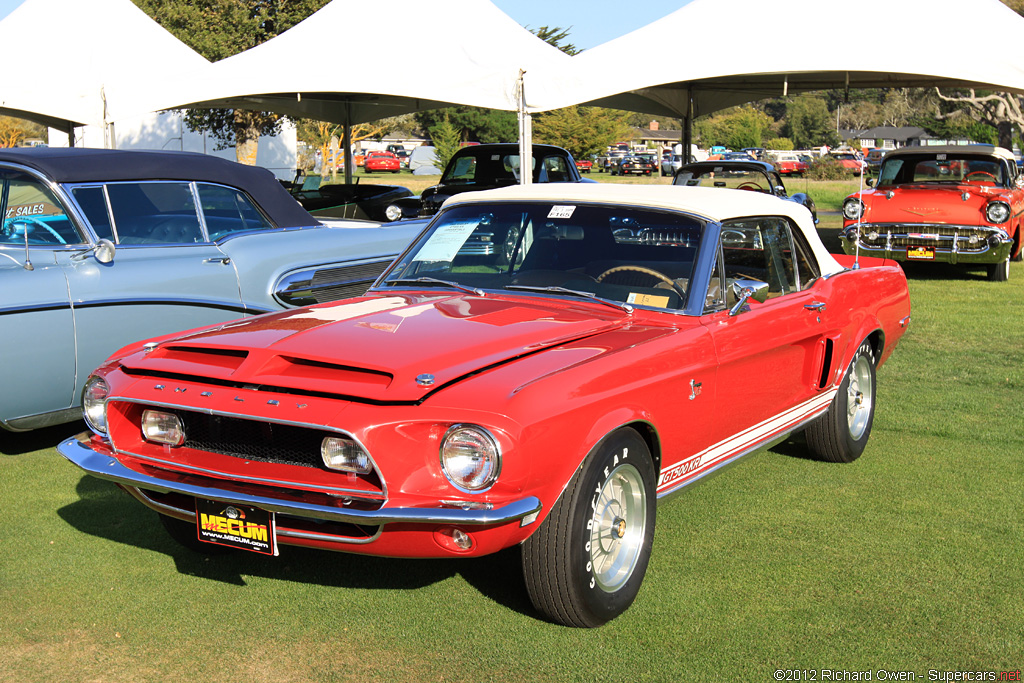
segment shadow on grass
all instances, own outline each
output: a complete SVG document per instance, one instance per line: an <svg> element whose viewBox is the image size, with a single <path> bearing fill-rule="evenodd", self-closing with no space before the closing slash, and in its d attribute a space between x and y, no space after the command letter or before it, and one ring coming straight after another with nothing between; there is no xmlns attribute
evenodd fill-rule
<svg viewBox="0 0 1024 683"><path fill-rule="evenodd" d="M20 455L54 447L65 439L81 432L86 429L85 423L81 421L69 423L26 432L8 432L0 429L0 454L7 455Z"/></svg>
<svg viewBox="0 0 1024 683"><path fill-rule="evenodd" d="M181 546L166 533L156 513L144 507L112 483L85 475L75 488L80 499L58 510L58 515L75 529L92 536L161 553L173 558L178 573L235 585L246 585L245 576L254 576L328 587L393 590L415 590L460 575L484 596L512 610L531 616L536 615L526 594L521 576L519 549L514 548L481 558L419 560L384 558L287 546L282 546L278 558L242 551L215 552L220 548L212 546L212 554L201 554Z"/></svg>

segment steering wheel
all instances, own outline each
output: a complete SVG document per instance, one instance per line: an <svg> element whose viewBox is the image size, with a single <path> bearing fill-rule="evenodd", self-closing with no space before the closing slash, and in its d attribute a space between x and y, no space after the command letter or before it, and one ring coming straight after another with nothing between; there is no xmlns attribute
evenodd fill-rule
<svg viewBox="0 0 1024 683"><path fill-rule="evenodd" d="M655 270L643 266L627 265L611 267L596 277L596 281L601 282L605 277L614 273L628 271L637 272L651 276L668 285L685 301L686 295L685 290L675 281L663 274Z"/></svg>
<svg viewBox="0 0 1024 683"><path fill-rule="evenodd" d="M11 220L11 225L22 224L28 224L40 227L49 233L61 244L67 244L65 239L51 226L44 222L36 218L29 216L20 216Z"/></svg>
<svg viewBox="0 0 1024 683"><path fill-rule="evenodd" d="M963 180L967 181L973 176L986 176L991 179L992 182L998 182L996 176L991 173L983 171L973 171L964 175Z"/></svg>
<svg viewBox="0 0 1024 683"><path fill-rule="evenodd" d="M758 183L752 182L745 182L738 185L737 189L752 191L765 191Z"/></svg>

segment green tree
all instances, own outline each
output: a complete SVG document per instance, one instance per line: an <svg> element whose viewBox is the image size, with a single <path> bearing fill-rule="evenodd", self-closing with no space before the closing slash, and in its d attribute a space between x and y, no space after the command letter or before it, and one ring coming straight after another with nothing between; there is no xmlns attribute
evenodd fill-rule
<svg viewBox="0 0 1024 683"><path fill-rule="evenodd" d="M539 38L569 55L576 55L583 51L571 43L561 43L567 38L572 27L567 28L542 26L537 29L527 28Z"/></svg>
<svg viewBox="0 0 1024 683"><path fill-rule="evenodd" d="M438 167L443 172L450 160L459 149L462 141L462 132L457 126L453 125L446 115L443 120L430 129L430 131L438 160Z"/></svg>
<svg viewBox="0 0 1024 683"><path fill-rule="evenodd" d="M697 137L705 146L723 145L732 149L741 149L747 147L761 147L770 131L773 121L766 113L750 106L741 106L700 118L693 125Z"/></svg>
<svg viewBox="0 0 1024 683"><path fill-rule="evenodd" d="M572 106L538 115L534 120L534 142L556 145L567 149L575 158L580 159L602 152L609 145L619 140L628 139L632 132L627 124L625 113L597 107Z"/></svg>
<svg viewBox="0 0 1024 683"><path fill-rule="evenodd" d="M414 115L417 123L423 130L429 131L441 123L447 117L450 123L462 131L463 141L486 143L508 142L518 140L518 122L516 114L512 112L486 109L474 107L462 106L419 112Z"/></svg>
<svg viewBox="0 0 1024 683"><path fill-rule="evenodd" d="M290 28L327 4L328 0L133 0L139 7L180 40L211 61L216 61L241 52L264 42ZM184 120L191 131L209 133L217 142L218 150L235 145L237 159L244 163L254 164L259 136L278 133L285 117L272 113L237 109L233 110L189 110Z"/></svg>
<svg viewBox="0 0 1024 683"><path fill-rule="evenodd" d="M839 138L834 128L834 122L824 100L818 97L807 95L802 95L789 102L786 111L786 136L792 139L797 148L803 149L823 145L836 146L839 142Z"/></svg>
<svg viewBox="0 0 1024 683"><path fill-rule="evenodd" d="M793 141L788 138L782 137L780 138L772 138L767 140L764 146L772 150L779 150L781 151L794 150L795 148Z"/></svg>

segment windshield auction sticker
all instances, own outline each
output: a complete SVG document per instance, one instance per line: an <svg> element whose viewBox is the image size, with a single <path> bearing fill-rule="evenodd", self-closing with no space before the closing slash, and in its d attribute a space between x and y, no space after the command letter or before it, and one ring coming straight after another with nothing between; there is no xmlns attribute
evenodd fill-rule
<svg viewBox="0 0 1024 683"><path fill-rule="evenodd" d="M453 260L458 252L479 224L479 221L457 221L438 227L423 246L416 254L413 260L423 262L449 262Z"/></svg>
<svg viewBox="0 0 1024 683"><path fill-rule="evenodd" d="M548 219L557 218L566 219L571 218L576 207L571 205L553 205L547 217Z"/></svg>
<svg viewBox="0 0 1024 683"><path fill-rule="evenodd" d="M275 519L273 513L257 508L230 504L196 498L196 509L198 538L203 541L270 555L277 555Z"/></svg>

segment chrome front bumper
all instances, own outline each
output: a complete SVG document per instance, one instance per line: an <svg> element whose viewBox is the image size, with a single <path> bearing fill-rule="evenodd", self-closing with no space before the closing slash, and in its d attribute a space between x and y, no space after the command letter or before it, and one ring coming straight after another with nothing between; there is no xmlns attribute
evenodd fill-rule
<svg viewBox="0 0 1024 683"><path fill-rule="evenodd" d="M1013 247L1013 241L1003 229L979 226L903 224L876 224L865 223L849 225L841 230L839 237L845 253L851 256L858 252L868 256L879 256L898 261L932 261L956 264L982 264L1001 263L1008 258ZM908 257L908 249L914 247L934 248L934 259L917 259Z"/></svg>
<svg viewBox="0 0 1024 683"><path fill-rule="evenodd" d="M59 443L57 450L66 458L91 475L130 487L159 492L172 492L205 499L250 506L286 515L363 525L382 525L395 522L462 525L496 525L522 520L542 510L539 498L529 496L495 509L486 510L445 507L423 508L382 507L376 510L363 510L339 508L241 493L228 490L167 481L141 473L127 467L110 455L99 453L76 436Z"/></svg>

